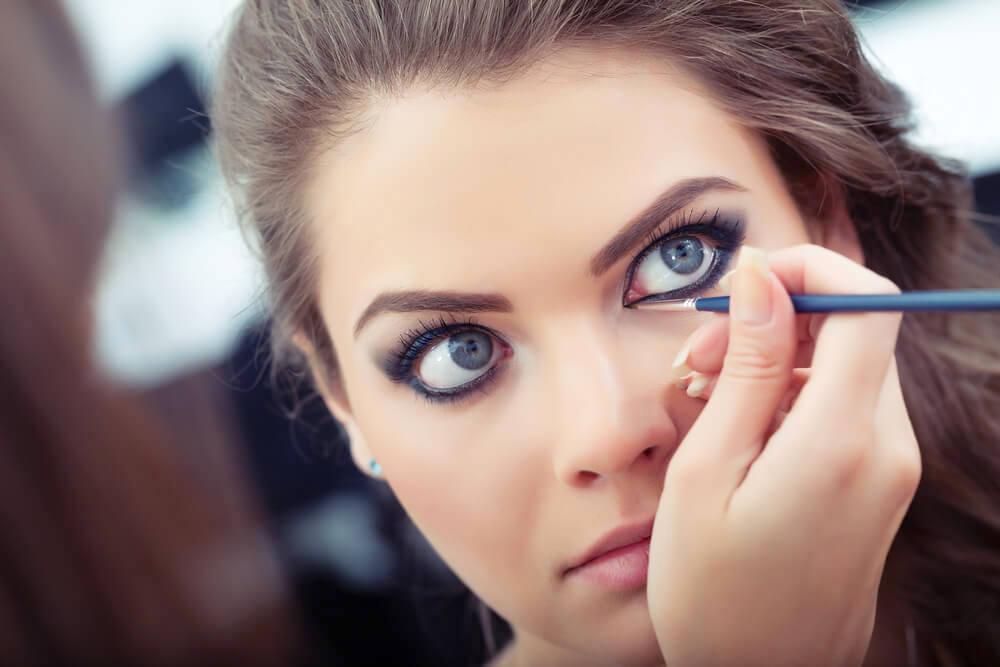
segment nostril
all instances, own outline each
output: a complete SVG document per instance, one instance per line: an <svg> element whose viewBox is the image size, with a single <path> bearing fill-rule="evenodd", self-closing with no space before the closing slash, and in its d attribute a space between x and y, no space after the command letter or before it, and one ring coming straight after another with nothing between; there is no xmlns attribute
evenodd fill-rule
<svg viewBox="0 0 1000 667"><path fill-rule="evenodd" d="M648 460L653 459L656 453L657 446L649 446L642 452L642 456Z"/></svg>

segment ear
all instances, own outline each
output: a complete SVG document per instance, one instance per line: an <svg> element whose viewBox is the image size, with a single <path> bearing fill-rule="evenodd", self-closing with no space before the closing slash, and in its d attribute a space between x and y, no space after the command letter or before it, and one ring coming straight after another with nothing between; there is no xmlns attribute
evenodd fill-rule
<svg viewBox="0 0 1000 667"><path fill-rule="evenodd" d="M866 262L854 222L849 215L844 187L836 178L829 176L817 177L816 195L820 198L814 219L810 221L812 228L811 235L815 242L861 264Z"/></svg>
<svg viewBox="0 0 1000 667"><path fill-rule="evenodd" d="M344 429L347 435L352 459L357 467L365 474L375 478L370 466L373 457L353 415L345 389L340 378L332 377L330 369L325 367L314 347L304 334L298 332L292 336L293 342L306 358L314 385L331 413Z"/></svg>

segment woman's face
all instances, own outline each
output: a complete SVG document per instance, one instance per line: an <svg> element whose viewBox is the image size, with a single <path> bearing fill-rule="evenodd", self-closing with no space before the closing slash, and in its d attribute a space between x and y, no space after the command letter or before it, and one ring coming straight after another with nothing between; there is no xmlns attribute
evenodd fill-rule
<svg viewBox="0 0 1000 667"><path fill-rule="evenodd" d="M709 294L742 242L768 249L809 241L807 231L763 142L714 106L694 85L658 58L622 52L564 51L509 83L465 89L413 89L403 97L376 101L366 127L320 159L307 195L320 255L320 305L341 365L346 402L327 398L352 435L356 458L376 457L398 499L445 560L472 589L515 626L519 635L612 659L637 661L659 657L641 582L616 586L564 571L609 530L653 518L669 461L702 405L672 384L670 366L684 339L709 315L641 312L622 305L658 292L681 296Z"/></svg>

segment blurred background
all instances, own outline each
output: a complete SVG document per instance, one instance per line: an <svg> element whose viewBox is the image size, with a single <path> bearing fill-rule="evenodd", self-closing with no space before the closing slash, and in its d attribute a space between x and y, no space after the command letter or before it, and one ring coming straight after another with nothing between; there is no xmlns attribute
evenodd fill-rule
<svg viewBox="0 0 1000 667"><path fill-rule="evenodd" d="M473 664L482 650L477 605L411 526L383 486L369 481L352 467L338 428L318 401L270 384L261 274L239 233L208 147L212 126L205 112L205 100L225 25L239 0L65 0L89 53L104 99L118 110L127 130L130 181L118 204L117 219L103 268L97 304L99 358L110 374L146 392L173 420L184 421L170 407L193 386L208 387L233 404L241 423L246 465L296 584L317 653L367 663L428 662ZM911 0L904 2L859 2L850 4L874 60L913 97L919 122L918 142L966 161L976 180L977 208L1000 215L1000 45L1000 0Z"/></svg>

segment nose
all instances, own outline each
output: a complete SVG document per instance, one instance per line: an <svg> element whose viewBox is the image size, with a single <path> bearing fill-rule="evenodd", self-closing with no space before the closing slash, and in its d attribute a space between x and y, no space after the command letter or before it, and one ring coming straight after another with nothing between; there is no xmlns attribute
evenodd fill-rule
<svg viewBox="0 0 1000 667"><path fill-rule="evenodd" d="M554 415L558 427L553 446L553 463L556 476L563 483L576 487L591 485L603 479L621 478L630 475L652 475L662 472L667 458L677 446L678 430L668 411L667 400L670 384L669 361L664 362L661 374L651 373L641 351L630 349L610 331L581 324L571 332L564 330L558 338L558 353L552 356Z"/></svg>

